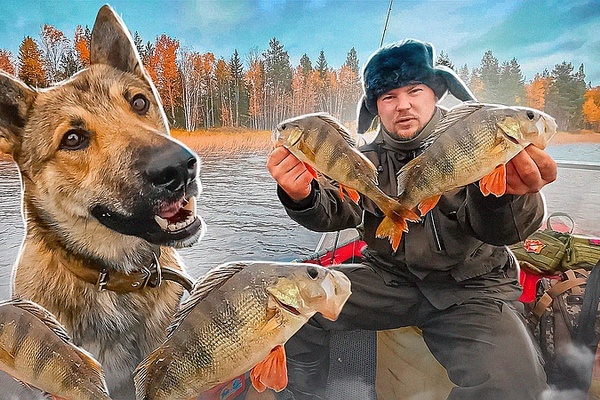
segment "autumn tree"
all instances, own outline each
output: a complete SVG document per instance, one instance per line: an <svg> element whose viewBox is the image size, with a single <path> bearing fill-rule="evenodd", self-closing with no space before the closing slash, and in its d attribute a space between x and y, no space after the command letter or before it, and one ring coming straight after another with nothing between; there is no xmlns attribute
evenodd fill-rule
<svg viewBox="0 0 600 400"><path fill-rule="evenodd" d="M18 76L22 81L31 86L38 87L44 87L46 83L44 67L44 63L40 49L34 39L27 35L23 40L19 48L18 63L19 69Z"/></svg>
<svg viewBox="0 0 600 400"><path fill-rule="evenodd" d="M232 116L231 87L232 75L228 63L222 58L216 61L215 70L216 87L218 92L218 110L216 110L220 117L221 126L233 126Z"/></svg>
<svg viewBox="0 0 600 400"><path fill-rule="evenodd" d="M585 99L583 106L583 113L585 122L589 124L589 126L597 132L600 132L600 86L596 86L587 90L584 95Z"/></svg>
<svg viewBox="0 0 600 400"><path fill-rule="evenodd" d="M545 109L545 101L549 86L551 81L549 71L545 69L541 74L537 73L534 77L532 81L525 86L526 96L526 106L544 111Z"/></svg>
<svg viewBox="0 0 600 400"><path fill-rule="evenodd" d="M81 25L78 25L75 30L74 41L74 47L78 57L81 68L86 67L90 65L90 50L91 32L87 25L83 29Z"/></svg>
<svg viewBox="0 0 600 400"><path fill-rule="evenodd" d="M40 33L41 43L45 64L45 68L46 78L48 82L56 82L64 76L60 70L60 63L62 58L69 46L69 41L62 31L48 24L44 24Z"/></svg>
<svg viewBox="0 0 600 400"><path fill-rule="evenodd" d="M149 72L155 84L163 103L169 112L171 118L171 122L175 123L175 107L180 104L181 98L181 89L178 69L177 64L177 51L180 45L178 40L171 38L164 34L156 38L154 53L151 58Z"/></svg>
<svg viewBox="0 0 600 400"><path fill-rule="evenodd" d="M12 59L13 57L11 52L7 50L1 49L0 50L0 70L2 70L8 73L9 74L13 75L15 74L15 70L14 65Z"/></svg>
<svg viewBox="0 0 600 400"><path fill-rule="evenodd" d="M264 95L265 97L265 72L264 63L261 57L252 51L248 55L248 70L245 75L245 80L249 93L249 113L251 128L256 129L262 128L265 126L264 115L263 111L265 106Z"/></svg>

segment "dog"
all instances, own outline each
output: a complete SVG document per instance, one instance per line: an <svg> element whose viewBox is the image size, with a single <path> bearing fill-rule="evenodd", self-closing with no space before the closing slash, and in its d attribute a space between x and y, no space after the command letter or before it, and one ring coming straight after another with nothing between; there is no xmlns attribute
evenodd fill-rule
<svg viewBox="0 0 600 400"><path fill-rule="evenodd" d="M70 334L74 342L91 353L103 365L111 394L119 393L126 398L134 398L132 373L139 362L166 338L166 330L186 288L191 284L176 248L193 245L204 233L204 222L195 212L196 197L202 192L199 177L200 160L191 150L170 137L168 123L156 90L142 64L132 39L122 20L109 5L100 8L93 27L90 48L90 65L70 78L47 89L33 89L7 74L0 74L0 151L11 155L19 170L23 189L23 210L27 230L13 273L13 296L32 300L53 313Z"/></svg>

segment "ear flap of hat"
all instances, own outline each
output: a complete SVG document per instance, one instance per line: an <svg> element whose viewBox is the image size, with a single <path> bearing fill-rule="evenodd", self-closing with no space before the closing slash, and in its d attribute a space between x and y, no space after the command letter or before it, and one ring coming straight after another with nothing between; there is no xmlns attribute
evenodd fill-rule
<svg viewBox="0 0 600 400"><path fill-rule="evenodd" d="M476 101L476 98L467 86L457 74L451 69L443 65L439 65L434 68L436 74L442 77L446 82L448 90L453 96L462 101Z"/></svg>
<svg viewBox="0 0 600 400"><path fill-rule="evenodd" d="M358 105L357 114L357 133L360 134L365 133L370 127L374 118L377 116L372 113L367 109L366 102L366 97L364 94L359 101Z"/></svg>

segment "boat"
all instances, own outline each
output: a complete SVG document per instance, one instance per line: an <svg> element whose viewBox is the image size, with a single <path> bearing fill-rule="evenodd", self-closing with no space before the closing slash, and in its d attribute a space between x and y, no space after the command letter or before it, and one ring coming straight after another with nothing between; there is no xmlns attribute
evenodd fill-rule
<svg viewBox="0 0 600 400"><path fill-rule="evenodd" d="M327 399L393 400L410 399L445 400L454 386L446 372L429 351L417 327L404 327L397 329L375 332L360 331L344 332L333 332L332 341L330 374ZM559 222L555 229L586 235L600 243L600 229L588 216L598 214L600 203L595 202L600 188L587 188L581 192L582 182L600 182L600 164L558 161L559 177L555 185L549 185L542 192L546 197L547 215L555 211L568 212L574 219L573 226L568 226L568 222ZM361 263L362 251L366 245L355 228L323 234L313 253L295 260L326 266L347 263ZM273 393L260 394L251 389L247 374L214 389L199 398L205 400L243 400L274 399ZM543 276L521 268L519 275L523 290L520 300L525 305L535 301L537 283ZM589 390L590 398L600 398L600 377L595 377ZM574 202L565 201L564 195L578 197ZM568 204L569 210L559 209ZM596 363L600 359L597 352Z"/></svg>

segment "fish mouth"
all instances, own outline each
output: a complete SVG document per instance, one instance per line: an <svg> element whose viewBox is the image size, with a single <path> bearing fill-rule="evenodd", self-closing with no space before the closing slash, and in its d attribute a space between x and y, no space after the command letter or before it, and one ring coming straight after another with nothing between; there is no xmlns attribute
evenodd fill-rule
<svg viewBox="0 0 600 400"><path fill-rule="evenodd" d="M275 302L279 307L295 316L299 316L302 314L299 310L292 306L284 303L274 295L270 293L269 294L269 295Z"/></svg>
<svg viewBox="0 0 600 400"><path fill-rule="evenodd" d="M97 205L92 208L91 213L99 222L108 228L122 234L139 237L153 244L175 247L184 247L189 246L199 240L205 232L204 220L196 214L196 199L194 195L187 198L183 197L174 201L164 201L160 203L156 210L149 215L143 212L128 216L115 212L103 205Z"/></svg>

